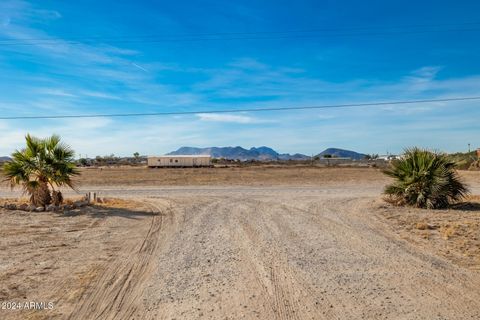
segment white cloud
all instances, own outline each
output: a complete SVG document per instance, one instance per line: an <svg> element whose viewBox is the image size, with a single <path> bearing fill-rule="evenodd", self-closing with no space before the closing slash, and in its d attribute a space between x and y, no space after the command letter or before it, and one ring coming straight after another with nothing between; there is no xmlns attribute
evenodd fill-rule
<svg viewBox="0 0 480 320"><path fill-rule="evenodd" d="M322 120L330 120L335 118L335 116L330 114L318 114L316 117L317 119Z"/></svg>
<svg viewBox="0 0 480 320"><path fill-rule="evenodd" d="M38 59L41 55L47 59L56 58L55 63L51 63L52 68L64 69L70 67L79 67L75 71L79 74L89 73L97 75L98 80L98 71L114 69L125 69L125 73L128 74L126 66L130 65L130 61L122 57L138 54L136 51L112 46L99 43L95 44L87 44L79 42L72 43L67 39L56 37L38 28L31 27L32 22L43 20L49 20L61 18L61 14L53 10L43 10L37 9L28 2L16 0L18 1L6 1L6 3L0 3L0 19L4 15L3 20L7 20L11 22L0 29L0 35L16 41L21 41L27 45L11 49L16 52L20 51L24 54L29 54ZM32 39L43 39L40 41L36 41ZM106 72L101 76L106 77Z"/></svg>
<svg viewBox="0 0 480 320"><path fill-rule="evenodd" d="M230 66L237 68L243 69L254 70L263 70L268 69L268 66L262 63L255 59L251 58L241 58L243 59L238 59L231 63L230 62Z"/></svg>
<svg viewBox="0 0 480 320"><path fill-rule="evenodd" d="M36 10L34 11L37 16L40 16L46 19L50 19L55 20L53 19L58 19L62 18L62 16L58 11L52 10Z"/></svg>
<svg viewBox="0 0 480 320"><path fill-rule="evenodd" d="M253 118L249 116L241 115L226 114L212 113L199 113L201 114L197 114L197 116L201 121L220 122L234 123L245 124L249 124L262 122L259 119Z"/></svg>
<svg viewBox="0 0 480 320"><path fill-rule="evenodd" d="M52 88L41 88L37 90L37 93L45 95L57 96L64 97L76 97L76 95L62 89Z"/></svg>
<svg viewBox="0 0 480 320"><path fill-rule="evenodd" d="M426 66L419 69L413 71L412 74L413 75L419 78L424 78L431 79L435 78L437 74L441 71L443 67L437 66Z"/></svg>
<svg viewBox="0 0 480 320"><path fill-rule="evenodd" d="M113 119L101 117L99 118L75 118L56 120L57 124L52 127L57 128L63 132L68 132L85 136L87 132L83 130L102 129L107 128L114 123Z"/></svg>
<svg viewBox="0 0 480 320"><path fill-rule="evenodd" d="M102 92L86 90L82 90L77 93L84 96L86 96L96 98L107 99L116 100L120 100L121 98L117 96Z"/></svg>

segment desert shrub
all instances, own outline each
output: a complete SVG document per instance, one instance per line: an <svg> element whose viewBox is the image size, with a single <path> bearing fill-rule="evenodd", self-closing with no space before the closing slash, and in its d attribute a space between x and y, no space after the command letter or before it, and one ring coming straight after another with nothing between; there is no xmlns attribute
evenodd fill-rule
<svg viewBox="0 0 480 320"><path fill-rule="evenodd" d="M455 163L448 158L445 154L418 148L412 148L406 150L404 155L401 159L393 161L388 169L383 172L396 180L386 187L384 192L387 196L386 200L397 205L408 205L416 207L433 209L438 208L444 208L463 197L468 193L468 189L461 181L455 169Z"/></svg>

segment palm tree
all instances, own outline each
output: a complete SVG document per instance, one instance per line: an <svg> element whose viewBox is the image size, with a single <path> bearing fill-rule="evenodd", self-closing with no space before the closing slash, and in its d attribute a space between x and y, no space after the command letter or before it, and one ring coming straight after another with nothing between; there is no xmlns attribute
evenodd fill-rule
<svg viewBox="0 0 480 320"><path fill-rule="evenodd" d="M400 160L396 160L392 163L390 168L383 172L396 180L385 188L385 194L389 196L387 200L398 205L409 205L417 207L433 209L438 208L444 208L468 194L468 189L461 181L455 170L455 163L448 159L445 154L440 153L418 148L406 149L404 156Z"/></svg>
<svg viewBox="0 0 480 320"><path fill-rule="evenodd" d="M12 155L12 160L4 164L3 168L3 172L12 189L17 185L21 185L25 193L29 194L31 203L36 206L46 206L52 203L58 205L63 202L63 197L60 191L55 189L66 186L74 189L72 177L79 174L79 172L74 163L74 151L68 146L60 141L60 137L56 134L44 139L40 139L27 134L26 139L26 148L20 150L16 150Z"/></svg>

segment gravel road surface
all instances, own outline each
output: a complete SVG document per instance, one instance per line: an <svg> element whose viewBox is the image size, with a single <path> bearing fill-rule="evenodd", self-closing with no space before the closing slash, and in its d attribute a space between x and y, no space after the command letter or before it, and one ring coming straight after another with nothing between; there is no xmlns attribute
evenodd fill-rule
<svg viewBox="0 0 480 320"><path fill-rule="evenodd" d="M96 292L88 297L72 315L76 316L103 316L112 319L124 318L167 319L458 319L480 319L480 274L456 266L446 260L421 251L388 232L371 211L376 198L366 196L377 191L367 187L338 190L317 188L238 188L176 188L137 190L137 195L147 196L146 201L162 212L161 219L152 220L152 230L144 239L149 250L132 257L134 265L122 271L129 274L129 291L121 292L126 298L119 303L118 292L100 281ZM99 300L106 306L116 306L115 312L99 314L94 307ZM112 273L121 267L112 265Z"/></svg>

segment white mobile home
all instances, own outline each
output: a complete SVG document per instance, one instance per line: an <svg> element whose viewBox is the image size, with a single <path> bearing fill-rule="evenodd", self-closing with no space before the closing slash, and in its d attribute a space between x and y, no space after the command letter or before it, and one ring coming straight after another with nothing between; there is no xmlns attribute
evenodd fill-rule
<svg viewBox="0 0 480 320"><path fill-rule="evenodd" d="M212 165L211 160L211 155L166 155L164 156L148 156L148 167L154 168L157 167L206 167Z"/></svg>

